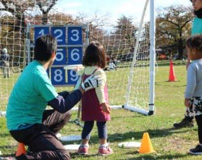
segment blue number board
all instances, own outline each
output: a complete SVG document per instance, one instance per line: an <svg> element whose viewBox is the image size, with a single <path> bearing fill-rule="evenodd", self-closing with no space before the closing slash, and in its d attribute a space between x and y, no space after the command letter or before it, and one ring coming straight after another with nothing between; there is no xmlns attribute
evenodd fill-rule
<svg viewBox="0 0 202 160"><path fill-rule="evenodd" d="M53 85L57 86L58 85L62 86L63 85L73 85L77 83L78 77L76 73L72 70L66 70L63 68L67 65L76 64L82 64L83 48L82 27L83 26L73 26L75 27L69 26L36 26L34 29L34 42L39 37L43 35L51 34L52 35L57 39L57 45L58 45L56 53L56 58L50 70L47 71L49 75Z"/></svg>

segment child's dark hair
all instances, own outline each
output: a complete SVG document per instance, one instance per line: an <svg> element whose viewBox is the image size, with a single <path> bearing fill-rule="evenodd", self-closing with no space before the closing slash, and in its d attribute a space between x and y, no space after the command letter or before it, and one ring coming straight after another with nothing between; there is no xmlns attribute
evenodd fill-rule
<svg viewBox="0 0 202 160"><path fill-rule="evenodd" d="M198 34L200 35L195 35L190 37L190 38L187 39L186 44L187 47L192 50L192 49L196 49L198 52L202 52L202 34Z"/></svg>
<svg viewBox="0 0 202 160"><path fill-rule="evenodd" d="M98 42L92 42L92 44L91 42L87 48L86 47L85 53L83 59L83 63L81 63L85 66L93 66L95 65L100 67L101 68L105 68L106 66L106 54L104 49L102 45Z"/></svg>
<svg viewBox="0 0 202 160"><path fill-rule="evenodd" d="M34 59L37 60L44 61L48 61L51 57L54 52L56 52L57 48L57 42L55 38L51 35L45 35L43 36L42 36L38 38L37 39L35 44L34 53Z"/></svg>

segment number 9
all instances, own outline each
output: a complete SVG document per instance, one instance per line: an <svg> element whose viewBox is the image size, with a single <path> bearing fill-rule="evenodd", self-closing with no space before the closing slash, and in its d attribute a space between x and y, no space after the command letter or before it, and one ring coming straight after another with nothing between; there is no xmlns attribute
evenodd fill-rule
<svg viewBox="0 0 202 160"><path fill-rule="evenodd" d="M71 81L75 81L73 82L77 81L79 76L77 75L75 71L72 70L70 71Z"/></svg>

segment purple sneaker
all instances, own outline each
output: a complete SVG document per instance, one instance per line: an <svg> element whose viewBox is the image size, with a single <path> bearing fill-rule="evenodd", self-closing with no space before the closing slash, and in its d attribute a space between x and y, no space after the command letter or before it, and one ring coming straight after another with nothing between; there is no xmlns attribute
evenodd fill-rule
<svg viewBox="0 0 202 160"><path fill-rule="evenodd" d="M113 153L113 150L108 146L100 146L98 152L98 154L104 156L109 155Z"/></svg>
<svg viewBox="0 0 202 160"><path fill-rule="evenodd" d="M89 146L87 145L80 145L80 146L78 150L78 154L84 155L88 154L88 152Z"/></svg>

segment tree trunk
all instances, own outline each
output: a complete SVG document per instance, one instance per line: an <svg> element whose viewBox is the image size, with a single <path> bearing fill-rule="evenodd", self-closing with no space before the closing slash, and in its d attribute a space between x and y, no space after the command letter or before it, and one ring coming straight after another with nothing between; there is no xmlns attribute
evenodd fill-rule
<svg viewBox="0 0 202 160"><path fill-rule="evenodd" d="M178 41L178 58L176 59L182 59L183 55L183 41L181 37Z"/></svg>
<svg viewBox="0 0 202 160"><path fill-rule="evenodd" d="M48 13L43 13L42 20L42 24L45 25L48 23Z"/></svg>

